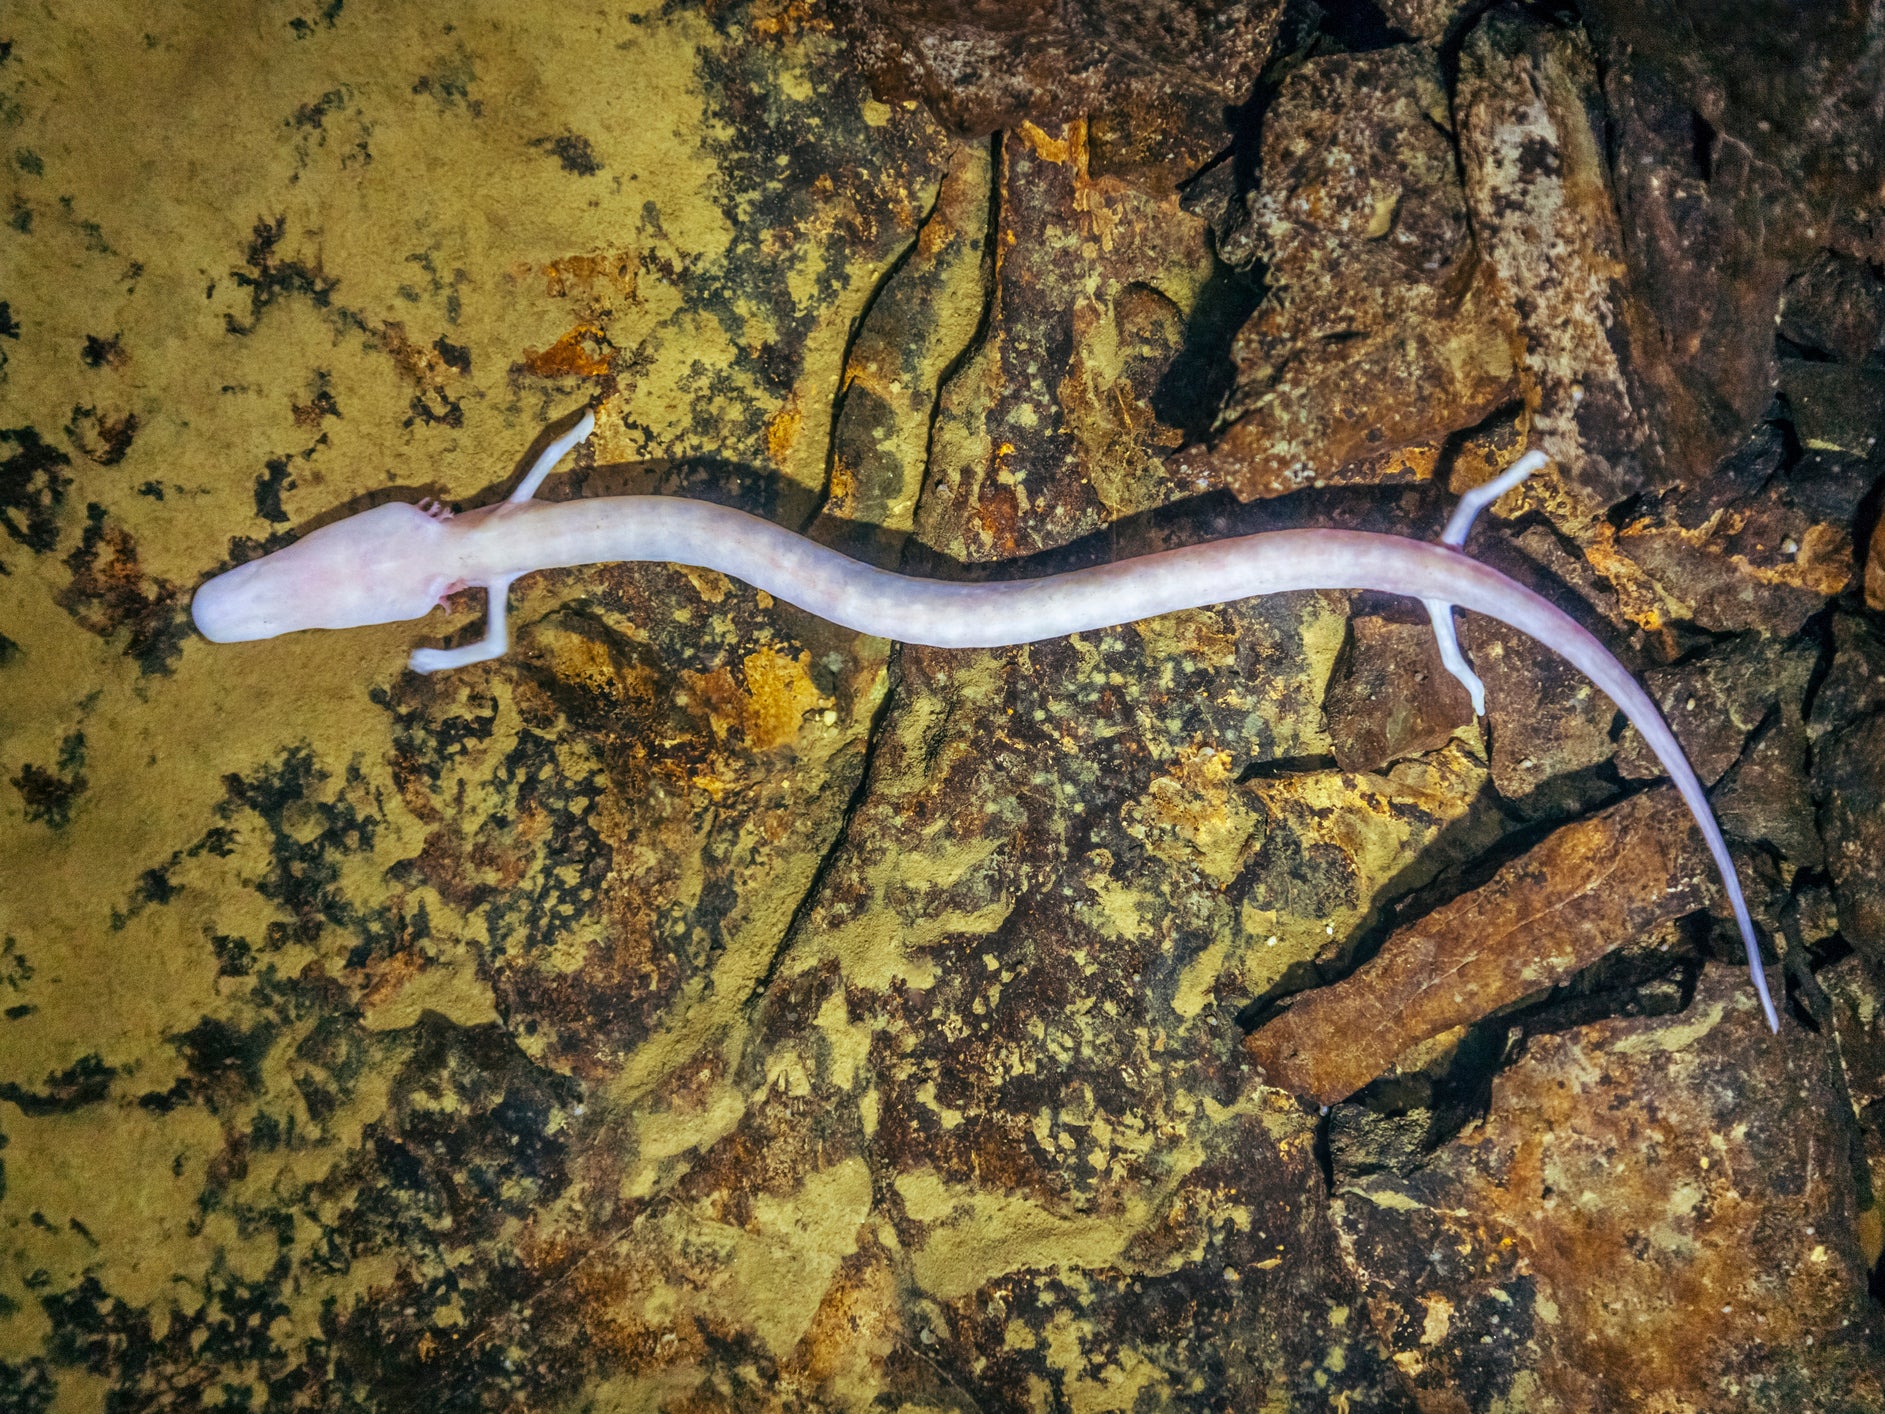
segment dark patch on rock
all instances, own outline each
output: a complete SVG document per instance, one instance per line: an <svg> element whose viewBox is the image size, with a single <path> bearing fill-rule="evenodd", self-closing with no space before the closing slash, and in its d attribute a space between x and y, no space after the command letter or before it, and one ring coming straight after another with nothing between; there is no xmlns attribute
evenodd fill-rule
<svg viewBox="0 0 1885 1414"><path fill-rule="evenodd" d="M205 1016L189 1030L168 1039L186 1065L187 1075L181 1086L184 1093L216 1114L260 1093L263 1081L262 1066L280 1030L271 1018L247 1029L218 1018Z"/></svg>
<svg viewBox="0 0 1885 1414"><path fill-rule="evenodd" d="M0 1406L24 1414L45 1414L57 1397L58 1384L43 1358L32 1358L16 1363L0 1360Z"/></svg>
<svg viewBox="0 0 1885 1414"><path fill-rule="evenodd" d="M472 368L472 356L469 348L452 342L441 336L434 341L434 349L446 366L463 375L470 375ZM339 416L336 409L334 415Z"/></svg>
<svg viewBox="0 0 1885 1414"><path fill-rule="evenodd" d="M115 334L108 337L86 335L81 351L81 360L87 367L95 369L104 368L120 370L128 364L129 358L121 343L121 335Z"/></svg>
<svg viewBox="0 0 1885 1414"><path fill-rule="evenodd" d="M22 799L24 817L30 822L42 822L54 830L62 829L69 823L75 802L88 788L89 780L84 772L86 743L83 732L75 730L67 734L62 743L56 766L50 769L29 763L23 764L18 775L9 779Z"/></svg>
<svg viewBox="0 0 1885 1414"><path fill-rule="evenodd" d="M573 133L566 133L560 136L534 139L530 145L553 156L566 173L579 176L594 176L601 168L601 164L596 157L593 146L587 138Z"/></svg>
<svg viewBox="0 0 1885 1414"><path fill-rule="evenodd" d="M127 412L117 417L99 413L93 407L76 407L66 430L68 435L83 454L99 466L114 466L124 459L140 426L140 420L135 412Z"/></svg>
<svg viewBox="0 0 1885 1414"><path fill-rule="evenodd" d="M108 519L104 507L92 502L87 508L87 522L80 543L64 560L73 578L57 595L58 603L84 628L101 637L125 633L124 655L136 659L142 675L168 675L181 652L183 640L190 634L187 605L179 588L167 580L146 575L139 562L136 541L123 527Z"/></svg>
<svg viewBox="0 0 1885 1414"><path fill-rule="evenodd" d="M11 1102L27 1115L38 1116L69 1113L104 1100L109 1093L111 1082L119 1073L116 1068L106 1064L98 1054L90 1052L62 1071L47 1075L38 1089L29 1090L14 1082L0 1083L0 1100Z"/></svg>
<svg viewBox="0 0 1885 1414"><path fill-rule="evenodd" d="M230 271L235 284L249 292L250 310L246 323L227 313L224 317L227 332L240 336L253 332L266 309L285 296L307 298L318 310L327 308L340 281L324 273L318 254L311 263L303 257L284 257L279 250L286 234L286 215L270 219L257 220L244 254L244 268Z"/></svg>
<svg viewBox="0 0 1885 1414"><path fill-rule="evenodd" d="M290 472L290 457L274 457L265 462L265 471L256 477L254 485L254 498L255 512L258 517L276 524L287 524L291 518L283 507L282 498L284 492L295 489L296 483Z"/></svg>
<svg viewBox="0 0 1885 1414"><path fill-rule="evenodd" d="M70 458L58 448L45 442L31 426L0 430L0 444L12 443L12 449L0 464L0 523L12 539L38 554L53 549L58 535L57 514L72 480L63 469L70 465Z"/></svg>

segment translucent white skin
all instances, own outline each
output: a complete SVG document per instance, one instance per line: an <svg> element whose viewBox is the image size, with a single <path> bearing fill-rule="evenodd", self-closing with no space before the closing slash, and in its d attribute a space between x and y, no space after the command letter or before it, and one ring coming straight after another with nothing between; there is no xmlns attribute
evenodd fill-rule
<svg viewBox="0 0 1885 1414"><path fill-rule="evenodd" d="M1685 799L1721 874L1765 1016L1775 1032L1779 1020L1764 977L1756 935L1731 858L1702 786L1654 702L1603 644L1559 607L1460 550L1476 512L1544 461L1536 452L1463 501L1440 545L1368 532L1304 529L1257 533L1030 580L965 583L910 577L874 568L750 514L700 501L656 496L594 498L552 503L528 499L554 463L594 425L588 417L546 450L510 500L455 516L394 502L318 529L292 545L211 579L195 595L192 614L205 637L222 642L265 638L308 627L342 628L422 617L454 590L481 585L490 592L487 637L457 650L416 649L411 666L425 673L494 658L509 647L505 602L510 583L535 570L614 561L668 562L717 570L846 628L894 640L948 649L1003 647L1065 636L1258 595L1302 590L1371 590L1415 597L1429 606L1444 656L1483 712L1483 689L1460 653L1451 620L1455 605L1500 620L1557 652L1598 686L1635 726Z"/></svg>

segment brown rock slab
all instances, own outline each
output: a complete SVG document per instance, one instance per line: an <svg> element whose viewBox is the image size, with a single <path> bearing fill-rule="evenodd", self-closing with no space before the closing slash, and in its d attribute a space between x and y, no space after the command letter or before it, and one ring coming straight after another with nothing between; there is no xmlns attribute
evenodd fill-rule
<svg viewBox="0 0 1885 1414"><path fill-rule="evenodd" d="M1350 638L1323 701L1333 753L1343 771L1374 772L1400 757L1442 746L1457 728L1472 722L1472 703L1466 689L1443 665L1430 623L1403 622L1369 615L1350 619Z"/></svg>
<svg viewBox="0 0 1885 1414"><path fill-rule="evenodd" d="M1485 686L1492 780L1501 795L1534 816L1577 807L1595 787L1577 776L1613 755L1612 729L1618 710L1600 690L1550 649L1502 624L1473 615L1461 615L1461 642Z"/></svg>
<svg viewBox="0 0 1885 1414"><path fill-rule="evenodd" d="M1689 126L1696 140L1694 170L1705 182L1713 179L1709 161L1725 138L1742 145L1761 167L1779 211L1767 225L1767 240L1787 252L1808 255L1835 233L1842 208L1851 212L1875 201L1885 162L1885 40L1869 0L1789 8L1784 23L1764 0L1595 0L1582 12L1604 49L1656 74L1702 124Z"/></svg>
<svg viewBox="0 0 1885 1414"><path fill-rule="evenodd" d="M1818 870L1825 862L1821 839L1815 824L1814 803L1808 777L1808 738L1796 706L1790 703L1760 728L1748 745L1745 753L1710 796L1720 825L1728 838L1770 845L1796 866Z"/></svg>
<svg viewBox="0 0 1885 1414"><path fill-rule="evenodd" d="M1750 634L1673 667L1648 669L1641 676L1642 683L1663 714L1704 786L1712 786L1739 760L1749 738L1776 705L1798 722L1808 684L1819 659L1814 644ZM1663 769L1632 725L1619 740L1616 758L1619 772L1627 778L1642 779L1663 775Z"/></svg>
<svg viewBox="0 0 1885 1414"><path fill-rule="evenodd" d="M1336 1177L1335 1219L1373 1331L1387 1344L1407 1395L1423 1411L1521 1406L1551 1413L1625 1408L1848 1411L1881 1407L1885 1344L1860 1239L1852 1130L1828 1039L1793 1025L1773 1037L1737 969L1711 966L1682 1014L1600 1022L1527 1039L1518 1059L1494 1076L1488 1113L1412 1171Z"/></svg>
<svg viewBox="0 0 1885 1414"><path fill-rule="evenodd" d="M1628 324L1634 374L1663 479L1699 482L1745 441L1770 403L1777 376L1772 336L1788 266L1765 238L1766 173L1756 171L1749 149L1735 138L1698 136L1694 109L1656 68L1627 53L1609 56L1604 89L1617 130L1613 180L1627 237L1625 250L1632 296Z"/></svg>
<svg viewBox="0 0 1885 1414"><path fill-rule="evenodd" d="M1828 251L1794 275L1784 288L1779 331L1787 340L1850 364L1862 364L1885 336L1885 283L1865 261Z"/></svg>
<svg viewBox="0 0 1885 1414"><path fill-rule="evenodd" d="M1512 295L1525 342L1521 376L1532 396L1532 433L1563 474L1598 504L1607 505L1640 488L1653 468L1644 408L1631 376L1631 298L1624 259L1624 240L1610 184L1601 131L1601 90L1594 58L1582 31L1549 25L1510 5L1491 10L1469 33L1462 52L1456 107L1465 184L1481 249Z"/></svg>
<svg viewBox="0 0 1885 1414"><path fill-rule="evenodd" d="M1033 121L1044 126L1102 112L1148 139L1162 126L1164 147L1177 147L1177 166L1197 166L1223 144L1222 109L1246 102L1271 50L1285 6L1281 0L1130 0L1126 3L1086 0L1051 7L1024 0L842 0L831 9L875 87L889 99L922 99L945 125L964 135L979 135Z"/></svg>
<svg viewBox="0 0 1885 1414"><path fill-rule="evenodd" d="M1816 739L1827 732L1837 730L1885 708L1885 637L1865 614L1837 609L1832 616L1833 662L1813 697L1809 725Z"/></svg>
<svg viewBox="0 0 1885 1414"><path fill-rule="evenodd" d="M1246 1047L1266 1082L1327 1105L1351 1095L1412 1046L1561 983L1605 954L1657 924L1707 906L1719 886L1686 808L1671 788L1641 794L1587 819L1562 827L1480 887L1392 934L1375 958L1337 984L1311 992L1247 1040Z"/></svg>
<svg viewBox="0 0 1885 1414"><path fill-rule="evenodd" d="M1420 45L1312 59L1290 73L1265 119L1260 184L1251 199L1251 220L1221 252L1233 264L1262 260L1270 292L1233 343L1238 378L1224 405L1216 439L1179 459L1200 485L1224 485L1244 500L1279 495L1308 486L1410 479L1424 473L1392 455L1437 444L1449 434L1480 422L1517 395L1513 316L1505 294L1474 244L1450 136L1451 123L1437 57Z"/></svg>
<svg viewBox="0 0 1885 1414"><path fill-rule="evenodd" d="M1822 520L1791 496L1785 483L1777 478L1753 493L1710 510L1651 502L1616 532L1615 548L1655 578L1677 613L1711 632L1738 632L1754 629L1780 636L1791 635L1851 582L1854 566L1850 519Z"/></svg>

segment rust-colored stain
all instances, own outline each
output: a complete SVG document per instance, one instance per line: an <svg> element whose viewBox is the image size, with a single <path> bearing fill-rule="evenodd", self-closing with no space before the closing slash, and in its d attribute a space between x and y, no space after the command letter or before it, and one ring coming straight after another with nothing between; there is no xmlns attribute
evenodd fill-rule
<svg viewBox="0 0 1885 1414"><path fill-rule="evenodd" d="M611 365L610 351L604 332L595 326L584 324L572 328L544 350L526 349L521 364L532 375L541 378L570 377L598 377L609 372Z"/></svg>

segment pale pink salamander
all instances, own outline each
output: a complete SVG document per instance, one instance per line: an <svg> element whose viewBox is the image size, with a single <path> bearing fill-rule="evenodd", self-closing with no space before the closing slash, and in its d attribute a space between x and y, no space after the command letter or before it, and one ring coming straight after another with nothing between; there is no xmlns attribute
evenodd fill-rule
<svg viewBox="0 0 1885 1414"><path fill-rule="evenodd" d="M208 580L193 597L193 618L206 639L222 642L262 639L307 628L345 628L423 618L454 590L482 586L488 593L488 631L481 641L455 649L419 648L410 657L415 671L432 672L496 658L508 649L507 594L514 579L537 570L610 561L658 561L715 569L852 630L942 648L990 648L1028 643L1252 596L1300 590L1372 590L1420 598L1430 611L1443 659L1484 713L1484 689L1458 648L1451 610L1464 607L1506 623L1554 650L1594 682L1637 728L1685 799L1720 871L1767 1022L1779 1031L1754 929L1730 855L1701 784L1654 702L1602 643L1554 604L1463 552L1466 535L1480 510L1547 462L1535 449L1494 480L1465 494L1437 545L1379 533L1304 528L1251 534L1025 581L958 583L905 576L871 567L747 513L691 499L636 495L541 503L533 495L558 461L594 429L589 413L546 449L508 500L453 516L439 508L389 502L313 531L295 543Z"/></svg>

